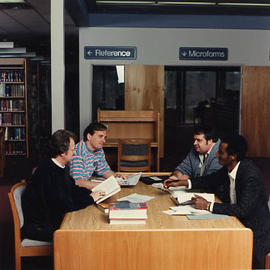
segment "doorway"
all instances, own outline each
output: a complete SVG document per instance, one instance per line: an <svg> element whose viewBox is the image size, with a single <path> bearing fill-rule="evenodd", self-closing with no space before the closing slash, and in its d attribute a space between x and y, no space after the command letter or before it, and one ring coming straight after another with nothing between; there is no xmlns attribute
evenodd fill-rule
<svg viewBox="0 0 270 270"><path fill-rule="evenodd" d="M173 170L177 165L186 155L191 148L194 128L198 125L206 125L215 128L220 135L239 132L240 93L241 81L241 71L240 67L193 67L165 66L165 77L164 92L165 100L164 104L165 122L165 156L163 162L163 169L169 171Z"/></svg>

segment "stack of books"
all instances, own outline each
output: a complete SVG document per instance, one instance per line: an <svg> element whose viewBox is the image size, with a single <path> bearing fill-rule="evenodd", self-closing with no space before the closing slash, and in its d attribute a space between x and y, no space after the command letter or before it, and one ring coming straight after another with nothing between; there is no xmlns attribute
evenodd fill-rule
<svg viewBox="0 0 270 270"><path fill-rule="evenodd" d="M146 203L132 203L128 201L119 201L121 202L111 203L109 205L109 218L110 224L144 224L146 223L147 215L147 207Z"/></svg>

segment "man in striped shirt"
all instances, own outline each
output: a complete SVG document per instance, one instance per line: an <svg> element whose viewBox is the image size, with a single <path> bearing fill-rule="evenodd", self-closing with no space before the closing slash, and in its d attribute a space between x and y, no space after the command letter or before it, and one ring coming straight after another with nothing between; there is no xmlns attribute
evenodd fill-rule
<svg viewBox="0 0 270 270"><path fill-rule="evenodd" d="M74 178L77 185L91 189L98 184L88 181L94 173L105 178L117 175L110 168L105 158L105 155L103 149L103 145L105 144L107 133L107 127L100 123L91 123L85 128L83 136L83 140L76 144L75 148L75 152L70 163L70 175Z"/></svg>

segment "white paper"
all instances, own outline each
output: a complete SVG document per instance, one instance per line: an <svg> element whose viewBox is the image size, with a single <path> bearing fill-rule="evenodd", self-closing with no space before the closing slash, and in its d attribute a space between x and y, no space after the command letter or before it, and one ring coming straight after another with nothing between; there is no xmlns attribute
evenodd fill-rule
<svg viewBox="0 0 270 270"><path fill-rule="evenodd" d="M116 179L121 185L126 186L135 186L138 182L141 176L142 172L134 174L133 174L126 179L123 179L119 177L116 177Z"/></svg>
<svg viewBox="0 0 270 270"><path fill-rule="evenodd" d="M158 177L154 176L153 176L149 178L155 181L161 181L162 179Z"/></svg>
<svg viewBox="0 0 270 270"><path fill-rule="evenodd" d="M178 201L180 203L187 202L185 201L191 200L192 196L193 198L195 194L200 196L209 201L212 203L215 201L215 197L213 193L196 193L189 192L182 190L174 190L172 191L171 192L172 196L174 196Z"/></svg>
<svg viewBox="0 0 270 270"><path fill-rule="evenodd" d="M192 205L185 205L187 206L182 206L170 207L171 210L175 212L175 216L177 214L187 215L185 214L198 214L200 215L205 214L209 214L209 211L205 210L202 210L194 208Z"/></svg>
<svg viewBox="0 0 270 270"><path fill-rule="evenodd" d="M145 195L141 195L136 193L132 193L134 194L131 194L125 197L119 199L116 201L127 201L137 203L142 202L146 202L152 200L150 199L154 199L154 197L149 196Z"/></svg>

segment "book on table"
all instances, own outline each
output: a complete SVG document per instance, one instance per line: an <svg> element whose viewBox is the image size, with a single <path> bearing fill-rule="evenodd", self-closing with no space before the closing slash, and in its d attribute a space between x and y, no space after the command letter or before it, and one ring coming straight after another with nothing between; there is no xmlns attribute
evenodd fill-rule
<svg viewBox="0 0 270 270"><path fill-rule="evenodd" d="M110 223L113 224L145 224L145 220L147 219L147 207L146 203L132 203L128 201L119 201L121 202L111 203L109 205L109 215Z"/></svg>
<svg viewBox="0 0 270 270"><path fill-rule="evenodd" d="M146 219L110 219L110 224L117 224L121 225L122 223L122 225L129 224L146 224Z"/></svg>
<svg viewBox="0 0 270 270"><path fill-rule="evenodd" d="M101 202L115 194L121 190L120 186L114 176L111 176L104 181L98 185L93 188L92 191L95 192L100 190L105 192L105 196L104 196L97 201L96 200L96 204L100 203Z"/></svg>

